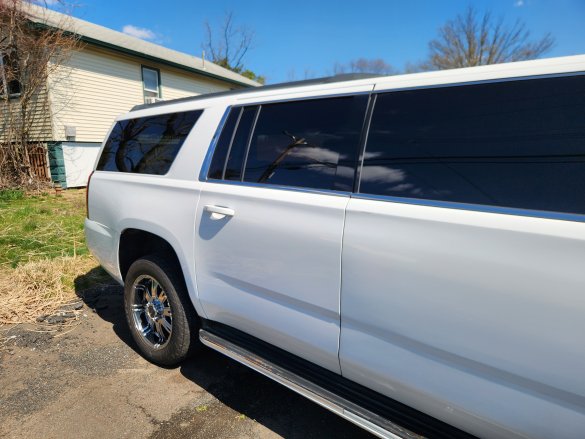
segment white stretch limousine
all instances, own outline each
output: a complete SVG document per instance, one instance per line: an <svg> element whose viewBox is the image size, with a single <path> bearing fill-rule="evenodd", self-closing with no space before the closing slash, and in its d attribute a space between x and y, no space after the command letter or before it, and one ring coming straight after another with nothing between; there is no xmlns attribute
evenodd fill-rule
<svg viewBox="0 0 585 439"><path fill-rule="evenodd" d="M204 345L229 355L381 437L578 438L585 434L585 56L569 57L392 77L329 78L216 94L136 107L116 121L103 146L88 188L88 217L85 224L88 245L101 264L125 289L125 311L132 336L145 358L162 365L175 365Z"/></svg>

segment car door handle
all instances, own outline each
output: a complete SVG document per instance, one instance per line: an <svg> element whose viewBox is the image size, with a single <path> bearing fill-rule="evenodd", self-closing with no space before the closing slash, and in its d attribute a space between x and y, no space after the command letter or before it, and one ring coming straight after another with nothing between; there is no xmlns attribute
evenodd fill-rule
<svg viewBox="0 0 585 439"><path fill-rule="evenodd" d="M234 216L235 212L232 208L225 207L213 205L205 205L204 210L211 213L210 218L214 220L217 220L225 218L227 216L231 217Z"/></svg>

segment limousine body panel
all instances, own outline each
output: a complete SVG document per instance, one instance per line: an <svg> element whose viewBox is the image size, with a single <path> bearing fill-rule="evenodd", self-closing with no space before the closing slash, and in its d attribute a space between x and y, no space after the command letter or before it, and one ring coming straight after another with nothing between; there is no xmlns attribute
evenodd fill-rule
<svg viewBox="0 0 585 439"><path fill-rule="evenodd" d="M136 178L136 174L96 171L92 177L88 197L90 217L85 223L85 235L91 252L110 273L114 274L117 281L123 284L125 273L123 273L119 256L121 252L134 250L122 248L120 244L123 235L128 231L137 231L149 233L167 242L173 250L179 262L190 298L200 315L205 316L203 308L199 304L196 285L194 256L195 212L202 184L200 182L166 178L159 176L146 176L146 178ZM96 233L96 230L107 230L112 237L108 239L103 233ZM104 250L109 246L109 251Z"/></svg>
<svg viewBox="0 0 585 439"><path fill-rule="evenodd" d="M257 362L268 345L307 363L297 368L322 379L328 392L352 390L378 408L389 408L380 400L406 407L402 420L417 414L453 425L441 437L476 435L482 437L574 438L585 432L585 351L582 341L585 330L585 175L582 170L585 152L585 55L490 66L339 82L336 78L220 93L138 107L118 119L101 151L88 193L89 212L86 227L88 246L110 273L133 290L125 275L133 261L178 259L170 271L192 301L173 304L198 315L211 328L222 324L241 334L225 338L230 344L251 336ZM123 235L130 230L152 237L162 246L136 245L136 253L128 252ZM162 346L155 344L141 353L165 366L185 357L189 350L173 351L168 363L162 355L149 356ZM142 333L129 326L135 340L144 342ZM141 129L124 130L135 118ZM172 328L175 334L190 325ZM123 252L137 258L119 258Z"/></svg>
<svg viewBox="0 0 585 439"><path fill-rule="evenodd" d="M583 379L585 316L585 223L553 220L368 199L352 198L347 208L342 261L341 324L340 360L343 376L388 395L473 433L485 435L474 423L504 424L509 431L497 435L504 438L512 433L545 438L573 438L576 429L585 425L585 383Z"/></svg>
<svg viewBox="0 0 585 439"><path fill-rule="evenodd" d="M301 356L329 370L339 372L338 348L339 336L339 294L341 278L341 243L345 210L349 197L336 195L273 189L243 185L208 182L203 186L197 211L195 254L199 297L209 319L229 325L297 355ZM233 216L217 218L213 216L212 205L233 210Z"/></svg>

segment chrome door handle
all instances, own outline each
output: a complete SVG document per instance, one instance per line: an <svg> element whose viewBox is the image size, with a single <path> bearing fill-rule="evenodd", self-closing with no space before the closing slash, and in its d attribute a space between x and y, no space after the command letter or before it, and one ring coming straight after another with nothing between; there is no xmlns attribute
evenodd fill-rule
<svg viewBox="0 0 585 439"><path fill-rule="evenodd" d="M227 216L231 217L235 215L235 211L231 208L213 205L205 205L204 210L211 213L210 218L214 220L217 220L225 218Z"/></svg>

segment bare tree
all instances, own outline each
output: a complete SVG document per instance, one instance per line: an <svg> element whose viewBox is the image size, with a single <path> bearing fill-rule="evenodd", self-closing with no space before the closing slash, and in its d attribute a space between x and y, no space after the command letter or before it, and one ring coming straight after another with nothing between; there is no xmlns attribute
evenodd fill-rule
<svg viewBox="0 0 585 439"><path fill-rule="evenodd" d="M333 70L335 76L336 75L347 73L367 73L383 75L392 75L397 73L396 69L382 59L378 58L374 59L358 58L346 64L335 63Z"/></svg>
<svg viewBox="0 0 585 439"><path fill-rule="evenodd" d="M533 59L537 58L550 50L554 44L554 39L549 33L537 40L531 40L531 36L524 23L518 20L510 26L505 23L503 18L494 19L489 11L480 15L473 7L469 7L464 14L460 14L454 19L449 21L439 29L439 36L429 43L429 59L420 66L422 70L448 69Z"/></svg>
<svg viewBox="0 0 585 439"><path fill-rule="evenodd" d="M219 32L214 33L208 20L205 22L207 39L203 45L203 49L208 53L212 61L217 64L228 69L238 71L243 69L243 58L251 47L254 37L254 32L243 25L238 27L234 24L234 15L232 11L225 12L222 24L220 25Z"/></svg>
<svg viewBox="0 0 585 439"><path fill-rule="evenodd" d="M31 170L30 146L42 144L42 132L51 124L50 117L51 112L48 99L48 90L49 78L55 76L77 46L78 40L76 36L62 29L66 26L58 27L45 25L41 16L46 9L32 5L22 0L0 0L0 186L26 186L36 183L36 177Z"/></svg>
<svg viewBox="0 0 585 439"><path fill-rule="evenodd" d="M203 50L208 54L212 62L256 81L264 83L264 78L245 68L243 61L245 56L253 47L253 43L255 38L255 34L253 30L243 25L237 26L234 20L234 14L231 10L225 13L222 23L215 33L208 20L205 22L206 34L206 39L202 46Z"/></svg>

